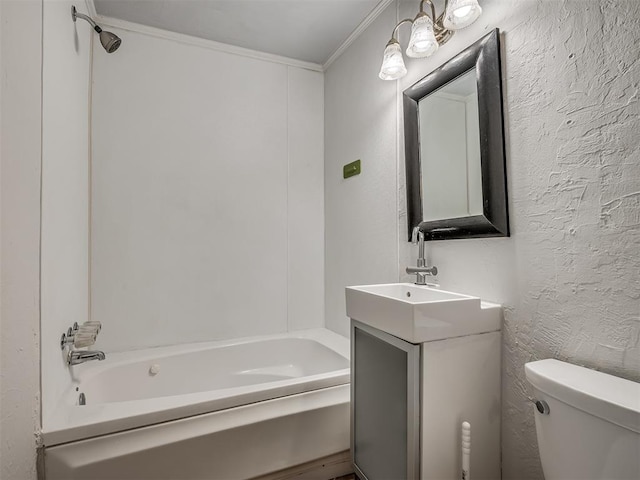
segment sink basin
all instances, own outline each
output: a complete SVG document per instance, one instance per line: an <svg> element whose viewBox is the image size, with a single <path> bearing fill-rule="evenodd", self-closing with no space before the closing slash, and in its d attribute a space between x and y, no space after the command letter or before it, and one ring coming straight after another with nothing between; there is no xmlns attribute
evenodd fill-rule
<svg viewBox="0 0 640 480"><path fill-rule="evenodd" d="M502 317L500 305L483 301L478 297L445 291L437 288L416 285L409 283L386 284L346 287L346 306L347 314L350 318L379 329L411 343L418 343L489 332L500 330Z"/></svg>

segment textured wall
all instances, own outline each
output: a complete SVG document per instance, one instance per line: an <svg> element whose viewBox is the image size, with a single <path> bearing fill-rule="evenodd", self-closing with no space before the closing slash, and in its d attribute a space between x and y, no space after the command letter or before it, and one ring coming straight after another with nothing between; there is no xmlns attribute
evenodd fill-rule
<svg viewBox="0 0 640 480"><path fill-rule="evenodd" d="M460 32L431 59L406 61L409 74L399 84L395 100L401 114L401 91L497 26L502 33L509 199L512 238L444 241L429 243L428 256L439 269L441 287L473 294L504 304L505 314L503 352L503 477L510 479L541 479L534 422L522 365L529 360L554 357L640 381L640 136L640 53L640 2L629 0L519 1L483 0L484 14L476 24ZM397 191L399 218L390 218L382 208L377 212L390 230L398 224L399 259L396 278L389 274L383 281L410 280L403 272L405 265L415 262L416 249L406 242L406 209L404 191L404 161L401 117L398 131L381 139L378 127L387 124L390 111L380 107L381 116L373 121L370 112L328 111L327 125L342 115L350 115L354 124L349 145L359 155L358 145L400 145L398 157L387 157L388 164L396 169L397 177L357 187L363 189L378 189L377 195L386 198ZM382 30L375 22L351 48L376 51L376 70L396 18L405 18L415 12L415 2L402 1L390 8L399 10ZM387 97L387 83L370 86L371 69L361 64L358 72L332 80L338 84L367 86L360 94L368 98ZM337 233L326 244L339 243L345 251L357 252L378 239ZM347 277L331 277L342 285L327 285L327 303L338 301L328 293L367 279L364 269ZM369 259L376 264L394 262L395 250L390 248L383 256ZM327 217L348 222L345 212L327 207ZM342 325L346 318L327 318L328 326ZM337 260L327 248L327 272ZM349 210L349 216L372 215L368 210ZM328 106L339 88L325 92ZM336 138L327 136L326 152L331 151ZM338 73L335 63L327 73L327 80ZM361 122L369 125L366 131L355 127ZM408 27L401 41L406 46Z"/></svg>
<svg viewBox="0 0 640 480"><path fill-rule="evenodd" d="M505 472L509 478L517 478L521 471L534 478L536 455L525 447L533 442L533 420L525 400L527 386L522 371L525 361L550 357L558 358L637 380L640 376L640 141L640 104L638 96L640 76L640 3L633 1L539 3L532 17L546 19L550 22L521 23L505 36L512 222L517 286L517 296L506 301L503 402ZM509 58L527 60L518 67L509 64Z"/></svg>
<svg viewBox="0 0 640 480"><path fill-rule="evenodd" d="M0 125L1 193L0 260L1 264L0 299L0 478L10 480L36 480L36 433L39 428L39 300L40 180L41 78L42 41L40 20L43 6L39 0L2 0L0 4Z"/></svg>
<svg viewBox="0 0 640 480"><path fill-rule="evenodd" d="M553 20L550 24L520 25L516 34L506 34L506 58L527 58L526 68L507 67L512 209L519 270L526 272L527 283L520 285L524 310L533 314L529 319L530 332L523 332L522 342L530 344L536 357L559 356L640 380L639 318L640 306L640 138L637 133L640 129L640 56L637 46L640 39L640 3L634 1L573 2L538 5L533 15ZM531 41L536 35L546 42Z"/></svg>

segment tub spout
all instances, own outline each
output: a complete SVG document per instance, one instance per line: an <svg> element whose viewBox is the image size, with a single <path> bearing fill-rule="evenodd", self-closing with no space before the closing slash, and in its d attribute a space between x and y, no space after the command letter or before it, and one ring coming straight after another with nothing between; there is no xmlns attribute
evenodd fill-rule
<svg viewBox="0 0 640 480"><path fill-rule="evenodd" d="M67 359L67 363L71 366L80 364L84 363L88 361L97 360L104 360L106 357L103 351L86 351L76 350L74 351L69 351Z"/></svg>

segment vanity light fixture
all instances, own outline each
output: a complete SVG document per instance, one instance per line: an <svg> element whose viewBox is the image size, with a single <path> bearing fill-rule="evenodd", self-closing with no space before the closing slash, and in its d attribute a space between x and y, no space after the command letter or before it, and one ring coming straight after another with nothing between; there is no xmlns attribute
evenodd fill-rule
<svg viewBox="0 0 640 480"><path fill-rule="evenodd" d="M406 23L412 23L410 40L406 52L409 57L416 58L428 57L437 51L438 47L447 42L456 30L464 28L472 24L481 14L482 10L477 0L445 0L444 14L436 16L435 8L431 0L421 0L418 13L414 19L403 19L395 26L391 38L384 49L383 61L379 75L382 80L395 80L403 77L407 73L400 45L397 39L397 33L400 26ZM429 5L431 12L430 14L424 11L424 3Z"/></svg>

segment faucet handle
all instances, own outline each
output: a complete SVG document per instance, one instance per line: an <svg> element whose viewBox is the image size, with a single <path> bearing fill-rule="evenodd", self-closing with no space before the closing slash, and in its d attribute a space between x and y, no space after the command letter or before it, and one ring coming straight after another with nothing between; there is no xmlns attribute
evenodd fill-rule
<svg viewBox="0 0 640 480"><path fill-rule="evenodd" d="M413 267L409 266L405 268L407 274L414 274L434 276L438 276L438 270L436 266L421 266Z"/></svg>
<svg viewBox="0 0 640 480"><path fill-rule="evenodd" d="M97 335L92 333L79 333L73 336L73 346L76 348L81 348L90 346L94 344L96 340Z"/></svg>
<svg viewBox="0 0 640 480"><path fill-rule="evenodd" d="M94 329L99 333L100 332L102 327L100 321L91 320L89 321L84 322L80 328L84 328L82 327Z"/></svg>
<svg viewBox="0 0 640 480"><path fill-rule="evenodd" d="M63 333L60 340L60 347L64 350L67 346L71 346L75 348L83 348L94 344L101 329L101 322L97 321L86 321L80 326L76 321L71 328L70 326L65 334Z"/></svg>

